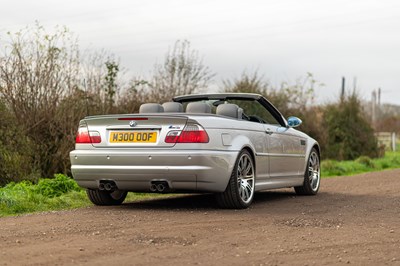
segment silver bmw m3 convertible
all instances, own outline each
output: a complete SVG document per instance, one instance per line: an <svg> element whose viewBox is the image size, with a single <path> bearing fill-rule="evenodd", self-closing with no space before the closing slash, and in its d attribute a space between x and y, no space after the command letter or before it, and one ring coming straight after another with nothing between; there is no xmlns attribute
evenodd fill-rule
<svg viewBox="0 0 400 266"><path fill-rule="evenodd" d="M70 154L72 175L79 185L86 188L89 199L96 205L114 205L121 204L129 191L166 193L173 192L198 193L202 192L215 193L218 205L224 208L247 208L252 202L255 192L268 189L294 187L296 193L303 195L316 195L320 184L320 150L318 142L295 128L303 122L298 118L290 117L286 120L276 108L263 96L255 94L222 93L224 94L206 94L179 96L167 103L146 103L141 106L138 114L90 116L80 121L75 148Z"/></svg>

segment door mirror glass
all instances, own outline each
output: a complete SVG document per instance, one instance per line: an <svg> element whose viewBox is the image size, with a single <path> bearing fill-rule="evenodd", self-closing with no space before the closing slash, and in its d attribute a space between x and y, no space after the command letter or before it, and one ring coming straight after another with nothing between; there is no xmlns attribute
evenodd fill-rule
<svg viewBox="0 0 400 266"><path fill-rule="evenodd" d="M291 127L297 127L302 124L302 120L296 117L292 116L288 118L287 123L288 121L288 126Z"/></svg>

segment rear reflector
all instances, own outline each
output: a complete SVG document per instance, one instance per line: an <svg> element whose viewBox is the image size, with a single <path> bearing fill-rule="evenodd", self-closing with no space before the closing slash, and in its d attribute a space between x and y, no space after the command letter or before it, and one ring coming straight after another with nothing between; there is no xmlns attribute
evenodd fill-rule
<svg viewBox="0 0 400 266"><path fill-rule="evenodd" d="M168 143L207 143L209 142L209 138L207 133L204 129L204 128L197 124L187 124L183 130L184 131L172 131L168 132L167 137L166 135L165 142Z"/></svg>

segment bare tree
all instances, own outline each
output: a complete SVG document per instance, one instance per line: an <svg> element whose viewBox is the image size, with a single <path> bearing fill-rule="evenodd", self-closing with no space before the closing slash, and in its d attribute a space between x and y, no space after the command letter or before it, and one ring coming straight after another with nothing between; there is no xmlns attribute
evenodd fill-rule
<svg viewBox="0 0 400 266"><path fill-rule="evenodd" d="M64 126L74 112L60 112L58 108L61 102L76 90L77 76L79 69L79 56L76 41L66 28L58 28L54 34L49 35L41 25L37 24L33 29L28 28L15 34L9 34L10 40L1 57L0 68L0 92L1 96L25 133L32 141L35 168L39 169L42 175L47 176L53 171L57 171L60 164L62 144L65 140L66 134Z"/></svg>
<svg viewBox="0 0 400 266"><path fill-rule="evenodd" d="M151 102L158 101L159 98L155 99L151 99L151 94L149 93L150 89L148 81L140 77L135 77L129 82L127 87L124 87L124 90L119 92L118 103L117 105L119 112L132 113L138 112L141 104L147 102Z"/></svg>
<svg viewBox="0 0 400 266"><path fill-rule="evenodd" d="M245 72L243 72L240 78L232 81L228 80L224 80L223 83L223 89L225 92L244 93L254 93L263 95L267 95L268 91L270 90L270 86L268 82L264 81L262 76L259 76L258 72L254 72L253 74L249 74Z"/></svg>
<svg viewBox="0 0 400 266"><path fill-rule="evenodd" d="M71 72L76 71L77 55L76 50L74 50L73 43L70 48L63 42L69 32L64 28L53 35L47 35L44 31L43 27L37 25L34 31L19 32L15 34L9 34L11 41L4 52L0 65L0 93L9 104L18 120L29 120L27 130L32 130L38 125L43 122L45 117L52 117L55 111L55 107L63 95L68 94L69 90L74 82L71 78Z"/></svg>
<svg viewBox="0 0 400 266"><path fill-rule="evenodd" d="M311 106L315 98L314 91L315 87L321 87L324 85L316 81L311 73L307 73L306 77L296 79L294 83L282 82L280 88L276 88L271 86L268 81L265 81L256 71L252 74L247 74L245 71L240 78L233 81L234 82L227 80L223 82L224 86L223 90L226 92L236 92L255 93L263 95L274 103L282 113L287 114L295 110L305 110Z"/></svg>
<svg viewBox="0 0 400 266"><path fill-rule="evenodd" d="M176 95L189 94L201 91L207 88L214 75L203 63L196 50L192 50L190 46L190 42L186 40L182 41L177 40L175 44L172 50L171 50L166 54L164 62L161 64L156 64L154 68L154 75L150 83L152 90L151 92L154 98L163 99L164 100L172 97Z"/></svg>
<svg viewBox="0 0 400 266"><path fill-rule="evenodd" d="M112 58L105 53L88 52L83 58L80 53L76 38L65 27L57 28L53 34L48 34L42 26L36 24L35 28L28 28L14 34L9 34L10 40L0 55L0 96L27 137L32 141L34 167L38 169L43 177L51 177L54 173L61 172L67 173L69 169L69 162L68 153L73 148L76 128L80 119L87 115L107 112L113 109L114 100L118 85L117 74L118 66Z"/></svg>
<svg viewBox="0 0 400 266"><path fill-rule="evenodd" d="M117 59L115 59L113 55L104 50L99 51L85 50L80 59L81 63L79 78L81 82L80 86L84 91L86 95L86 102L87 110L86 115L104 114L117 112L115 103L116 104L118 100L117 98L119 90L123 85L119 77L120 69L119 63Z"/></svg>

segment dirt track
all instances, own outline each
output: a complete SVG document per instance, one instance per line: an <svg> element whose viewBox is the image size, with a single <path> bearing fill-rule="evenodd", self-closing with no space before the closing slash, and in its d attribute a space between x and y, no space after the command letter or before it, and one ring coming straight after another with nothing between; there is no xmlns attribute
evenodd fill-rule
<svg viewBox="0 0 400 266"><path fill-rule="evenodd" d="M0 218L0 265L69 265L84 264L115 265L184 265L188 264L211 265L305 265L338 264L365 265L400 265L400 169L360 175L322 180L320 193L315 197L297 197L291 189L258 193L251 208L239 211L216 209L211 195L199 195L136 203L128 203L118 207L94 207L70 211L36 214L18 217Z"/></svg>

